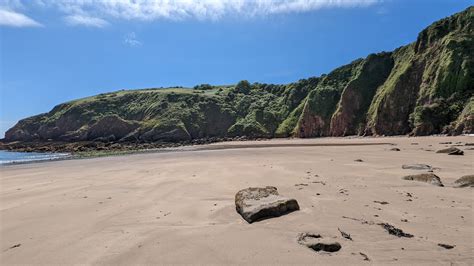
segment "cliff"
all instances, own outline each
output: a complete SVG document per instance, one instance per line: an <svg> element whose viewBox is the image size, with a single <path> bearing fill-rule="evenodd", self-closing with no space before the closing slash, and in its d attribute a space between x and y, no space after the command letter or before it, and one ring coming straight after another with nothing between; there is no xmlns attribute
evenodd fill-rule
<svg viewBox="0 0 474 266"><path fill-rule="evenodd" d="M88 141L121 142L178 142L217 137L285 137L289 136L306 137L360 135L425 135L443 133L453 134L474 133L474 34L473 30L474 6L464 11L436 22L421 32L415 42L392 51L373 54L364 59L358 59L327 74L284 85L250 83L242 81L235 85L225 86L212 86L205 84L191 88L178 88L131 90L108 93L60 104L47 113L24 119L7 131L4 141L63 141L67 142Z"/></svg>

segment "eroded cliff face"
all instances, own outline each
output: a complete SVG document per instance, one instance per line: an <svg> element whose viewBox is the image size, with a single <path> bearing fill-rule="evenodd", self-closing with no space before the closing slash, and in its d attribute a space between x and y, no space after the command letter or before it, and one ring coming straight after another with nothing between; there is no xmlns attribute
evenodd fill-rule
<svg viewBox="0 0 474 266"><path fill-rule="evenodd" d="M366 114L372 99L377 89L386 79L393 67L393 59L390 52L371 55L365 59L358 72L352 80L347 85L344 89L340 98L336 112L332 115L329 135L334 136L359 135L363 134L366 122Z"/></svg>
<svg viewBox="0 0 474 266"><path fill-rule="evenodd" d="M413 61L413 47L410 45L399 49L393 53L394 67L387 79L378 89L372 101L367 114L367 124L365 130L365 135L399 135L408 133L410 131L409 116L412 113L415 106L422 75L423 62Z"/></svg>
<svg viewBox="0 0 474 266"><path fill-rule="evenodd" d="M295 132L297 137L316 137L327 136L330 134L331 126L331 118L336 109L342 93L344 89L347 85L360 70L359 70L365 61L361 59L358 59L349 64L336 69L327 75L323 76L318 84L310 92L306 98L303 110L297 125Z"/></svg>
<svg viewBox="0 0 474 266"><path fill-rule="evenodd" d="M5 141L37 141L55 140L72 142L85 140L155 142L159 141L176 142L203 138L235 136L262 137L307 137L365 135L398 135L402 134L425 135L440 133L457 134L474 134L474 112L473 108L474 86L474 6L464 11L434 23L419 34L416 42L399 48L392 52L373 54L364 59L359 59L332 71L326 75L300 80L291 84L281 85L241 82L234 86L201 86L193 90L178 88L121 91L99 95L58 105L48 113L24 119L6 132Z"/></svg>

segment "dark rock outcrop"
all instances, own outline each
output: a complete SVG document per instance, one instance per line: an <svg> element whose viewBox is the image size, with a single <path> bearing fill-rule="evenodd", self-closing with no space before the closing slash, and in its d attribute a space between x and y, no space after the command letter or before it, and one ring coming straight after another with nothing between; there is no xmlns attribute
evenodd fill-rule
<svg viewBox="0 0 474 266"><path fill-rule="evenodd" d="M299 210L299 206L296 200L280 196L277 190L275 187L268 186L263 188L253 187L241 190L235 195L235 203L237 212L249 223L269 218L276 217L298 210Z"/></svg>
<svg viewBox="0 0 474 266"><path fill-rule="evenodd" d="M112 140L118 140L124 137L132 132L139 127L139 123L131 121L127 121L122 119L116 115L109 115L104 117L103 117L91 126L87 131L87 138L90 140L94 140L94 139L106 136L112 136L115 138Z"/></svg>

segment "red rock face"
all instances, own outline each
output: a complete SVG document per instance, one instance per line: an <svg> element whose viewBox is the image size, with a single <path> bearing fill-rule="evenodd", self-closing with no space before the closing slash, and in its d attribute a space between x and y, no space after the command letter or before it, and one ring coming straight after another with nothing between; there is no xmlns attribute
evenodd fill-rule
<svg viewBox="0 0 474 266"><path fill-rule="evenodd" d="M356 116L354 115L359 112L360 106L360 95L356 91L357 89L349 85L344 91L341 97L338 110L333 116L331 120L330 129L330 136L340 136L353 135L357 134L356 129L356 125L354 124Z"/></svg>
<svg viewBox="0 0 474 266"><path fill-rule="evenodd" d="M322 117L312 114L305 108L305 110L299 124L296 132L296 136L302 138L315 137L326 136L328 135L327 124Z"/></svg>

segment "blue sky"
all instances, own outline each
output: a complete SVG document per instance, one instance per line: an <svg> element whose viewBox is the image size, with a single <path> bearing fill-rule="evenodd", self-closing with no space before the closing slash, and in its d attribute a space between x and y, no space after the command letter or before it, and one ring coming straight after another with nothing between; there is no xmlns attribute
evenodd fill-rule
<svg viewBox="0 0 474 266"><path fill-rule="evenodd" d="M55 104L78 98L120 89L175 86L193 86L200 83L231 84L243 79L253 82L286 83L328 72L336 67L374 52L392 50L415 40L419 31L439 19L463 10L474 2L458 0L251 0L151 1L129 0L0 0L0 137L20 119L51 110Z"/></svg>

